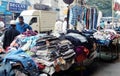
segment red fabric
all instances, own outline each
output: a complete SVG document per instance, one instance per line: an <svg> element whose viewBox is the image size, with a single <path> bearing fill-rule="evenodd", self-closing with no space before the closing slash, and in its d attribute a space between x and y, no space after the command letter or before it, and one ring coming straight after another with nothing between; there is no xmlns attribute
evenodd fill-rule
<svg viewBox="0 0 120 76"><path fill-rule="evenodd" d="M86 47L82 46L80 46L76 48L76 52L77 54L75 59L77 63L79 63L85 60L87 57L89 53L89 51Z"/></svg>
<svg viewBox="0 0 120 76"><path fill-rule="evenodd" d="M76 62L79 63L83 62L86 58L86 56L81 54L82 55L77 56L76 58Z"/></svg>
<svg viewBox="0 0 120 76"><path fill-rule="evenodd" d="M10 47L6 47L5 51L8 52L9 48Z"/></svg>
<svg viewBox="0 0 120 76"><path fill-rule="evenodd" d="M120 11L120 4L116 2L115 3L114 10L116 11Z"/></svg>
<svg viewBox="0 0 120 76"><path fill-rule="evenodd" d="M45 65L43 65L39 63L37 64L40 70L43 70L45 67Z"/></svg>
<svg viewBox="0 0 120 76"><path fill-rule="evenodd" d="M89 19L90 13L90 9L87 9L86 17L87 15L86 20L86 29L89 29Z"/></svg>

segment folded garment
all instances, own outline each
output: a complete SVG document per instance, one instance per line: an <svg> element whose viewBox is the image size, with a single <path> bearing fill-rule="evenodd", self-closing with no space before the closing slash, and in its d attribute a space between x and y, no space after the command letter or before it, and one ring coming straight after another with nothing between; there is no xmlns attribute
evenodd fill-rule
<svg viewBox="0 0 120 76"><path fill-rule="evenodd" d="M40 63L46 66L50 66L54 65L54 61L52 62L47 61L42 59L35 58L34 60L36 63Z"/></svg>
<svg viewBox="0 0 120 76"><path fill-rule="evenodd" d="M55 73L55 70L53 66L50 67L46 66L45 69L41 70L44 72L50 75L51 76Z"/></svg>
<svg viewBox="0 0 120 76"><path fill-rule="evenodd" d="M68 59L73 58L71 57L75 56L75 52L67 56L63 56L63 59L66 59L64 60Z"/></svg>
<svg viewBox="0 0 120 76"><path fill-rule="evenodd" d="M2 66L0 68L0 76L14 76L15 74L15 73L12 69L12 65L9 63L4 63L6 64L2 64Z"/></svg>
<svg viewBox="0 0 120 76"><path fill-rule="evenodd" d="M23 50L19 49L20 50L14 50L9 52L5 57L3 61L3 63L10 62L10 61L15 62L20 62L23 66L25 70L30 72L31 70L31 72L35 69L37 69L37 65L36 64L30 56L26 54Z"/></svg>
<svg viewBox="0 0 120 76"><path fill-rule="evenodd" d="M70 33L65 36L70 36L74 38L79 40L81 43L86 42L87 42L87 41L86 37L83 36L79 34L74 33Z"/></svg>

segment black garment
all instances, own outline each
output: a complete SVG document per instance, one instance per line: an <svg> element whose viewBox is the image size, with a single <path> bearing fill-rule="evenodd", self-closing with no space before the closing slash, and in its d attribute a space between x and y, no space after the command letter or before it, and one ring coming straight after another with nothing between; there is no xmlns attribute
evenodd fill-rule
<svg viewBox="0 0 120 76"><path fill-rule="evenodd" d="M3 44L3 48L6 49L9 45L10 47L10 45L16 36L20 34L21 33L14 28L11 28L9 29L5 32Z"/></svg>

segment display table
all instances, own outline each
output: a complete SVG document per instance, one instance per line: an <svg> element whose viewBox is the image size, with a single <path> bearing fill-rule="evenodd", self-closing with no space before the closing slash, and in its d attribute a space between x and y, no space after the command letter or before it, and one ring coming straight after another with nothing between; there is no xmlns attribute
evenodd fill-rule
<svg viewBox="0 0 120 76"><path fill-rule="evenodd" d="M119 53L118 46L119 40L118 39L120 38L116 38L116 39L110 41L108 45L106 44L107 42L104 44L105 41L97 41L96 44L97 42L97 47L99 55L99 59L106 61L113 61L119 58Z"/></svg>

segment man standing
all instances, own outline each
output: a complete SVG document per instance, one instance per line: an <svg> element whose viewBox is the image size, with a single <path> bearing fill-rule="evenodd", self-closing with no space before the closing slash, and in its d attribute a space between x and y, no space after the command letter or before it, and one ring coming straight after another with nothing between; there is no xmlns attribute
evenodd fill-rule
<svg viewBox="0 0 120 76"><path fill-rule="evenodd" d="M85 25L84 24L83 20L80 18L80 15L78 15L77 25L76 26L76 30L79 30L77 31L82 32L82 30L83 30Z"/></svg>
<svg viewBox="0 0 120 76"><path fill-rule="evenodd" d="M61 33L62 31L62 26L63 22L59 19L58 19L55 24L54 32Z"/></svg>
<svg viewBox="0 0 120 76"><path fill-rule="evenodd" d="M62 28L62 33L66 33L67 31L67 17L65 17L64 20Z"/></svg>
<svg viewBox="0 0 120 76"><path fill-rule="evenodd" d="M19 21L16 25L16 29L21 33L26 32L28 30L32 30L32 29L28 24L24 23L24 19L23 16L19 16Z"/></svg>
<svg viewBox="0 0 120 76"><path fill-rule="evenodd" d="M16 24L15 20L11 20L10 22L11 28L7 29L5 32L3 42L3 48L6 49L7 49L7 46L8 48L16 36L20 34L20 32L16 30Z"/></svg>

